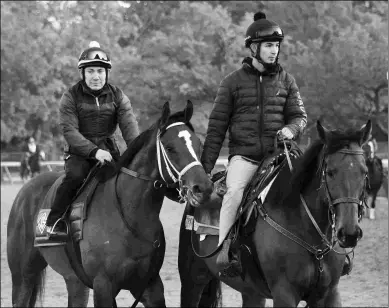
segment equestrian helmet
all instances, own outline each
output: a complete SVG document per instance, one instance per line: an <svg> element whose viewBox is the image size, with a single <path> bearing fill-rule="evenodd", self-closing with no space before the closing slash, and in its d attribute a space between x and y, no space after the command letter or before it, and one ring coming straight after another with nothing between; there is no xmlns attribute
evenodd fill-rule
<svg viewBox="0 0 389 308"><path fill-rule="evenodd" d="M91 41L88 48L81 52L78 63L78 69L81 69L87 67L94 66L103 67L107 69L111 69L112 67L110 58L108 53L101 49L100 44L96 41Z"/></svg>
<svg viewBox="0 0 389 308"><path fill-rule="evenodd" d="M276 23L272 21L266 19L266 15L261 12L257 12L254 16L254 21L248 28L246 32L245 43L245 48L249 48L252 43L267 41L277 41L282 42L284 38L284 34L280 26Z"/></svg>

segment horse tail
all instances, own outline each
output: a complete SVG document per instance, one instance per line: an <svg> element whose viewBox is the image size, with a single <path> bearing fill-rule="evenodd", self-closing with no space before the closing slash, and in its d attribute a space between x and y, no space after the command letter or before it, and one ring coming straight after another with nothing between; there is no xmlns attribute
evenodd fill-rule
<svg viewBox="0 0 389 308"><path fill-rule="evenodd" d="M35 218L38 212L47 192L51 186L60 175L48 173L35 178L23 185L15 198L8 218L7 231L7 258L12 277L12 306L34 307L37 300L41 300L44 290L44 286L47 263L44 257L41 253L38 248L34 247L34 226Z"/></svg>
<svg viewBox="0 0 389 308"><path fill-rule="evenodd" d="M33 288L31 294L31 296L29 302L29 307L35 307L35 304L37 300L42 301L42 299L44 291L46 272L46 268L44 268L44 269L38 272L34 278L33 284Z"/></svg>
<svg viewBox="0 0 389 308"><path fill-rule="evenodd" d="M213 277L204 288L199 304L199 307L222 307L222 295L221 284L220 280L215 277Z"/></svg>

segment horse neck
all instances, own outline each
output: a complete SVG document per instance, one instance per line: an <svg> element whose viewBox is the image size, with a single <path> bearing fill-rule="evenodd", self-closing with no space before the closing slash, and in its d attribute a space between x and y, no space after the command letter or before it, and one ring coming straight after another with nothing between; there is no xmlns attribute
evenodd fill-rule
<svg viewBox="0 0 389 308"><path fill-rule="evenodd" d="M122 172L118 175L117 184L117 194L120 200L124 218L131 224L137 224L140 226L150 226L150 222L159 221L159 216L163 201L165 188L155 189L154 184L155 180L160 179L156 158L156 135L149 139L151 139L135 156L128 168L129 169L145 176L152 178L154 180L143 180L129 175Z"/></svg>

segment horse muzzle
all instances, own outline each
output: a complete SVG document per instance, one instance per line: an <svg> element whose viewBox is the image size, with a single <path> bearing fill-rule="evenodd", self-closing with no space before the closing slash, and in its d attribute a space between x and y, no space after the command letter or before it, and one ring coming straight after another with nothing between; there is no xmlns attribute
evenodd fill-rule
<svg viewBox="0 0 389 308"><path fill-rule="evenodd" d="M337 237L339 245L343 248L352 248L356 246L359 240L363 237L363 233L362 229L358 226L356 226L354 232L350 233L346 232L345 228L340 228L337 232Z"/></svg>

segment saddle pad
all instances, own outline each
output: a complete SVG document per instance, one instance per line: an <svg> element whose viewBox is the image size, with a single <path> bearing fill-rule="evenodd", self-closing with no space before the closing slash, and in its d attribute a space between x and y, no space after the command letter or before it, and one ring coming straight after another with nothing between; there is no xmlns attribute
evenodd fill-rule
<svg viewBox="0 0 389 308"><path fill-rule="evenodd" d="M192 230L192 226L193 224L193 229L196 233L197 234L218 235L219 233L219 227L217 226L210 225L197 222L193 215L188 215L186 216L185 225L185 229L188 230Z"/></svg>
<svg viewBox="0 0 389 308"><path fill-rule="evenodd" d="M50 209L41 209L38 214L35 230L35 232L34 247L51 246L59 246L66 245L66 242L62 241L58 241L48 240L48 236L46 234L45 229L46 225L46 221L50 211Z"/></svg>

